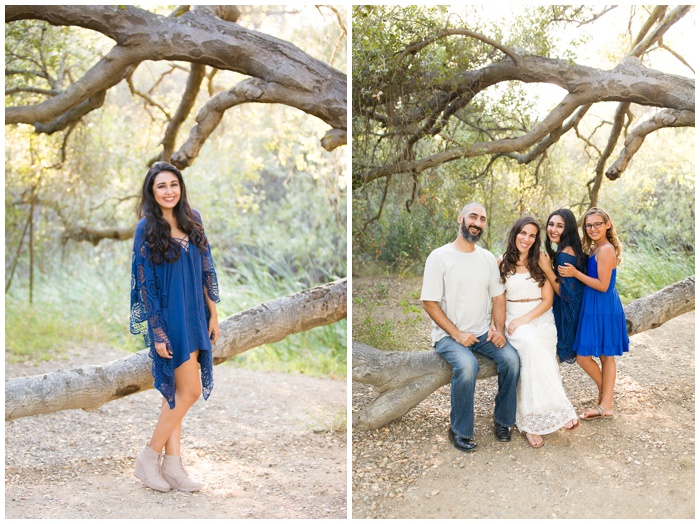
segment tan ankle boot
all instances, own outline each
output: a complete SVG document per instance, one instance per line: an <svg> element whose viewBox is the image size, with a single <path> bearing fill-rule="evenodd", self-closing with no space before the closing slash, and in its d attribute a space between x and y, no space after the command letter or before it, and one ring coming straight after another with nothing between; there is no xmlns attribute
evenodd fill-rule
<svg viewBox="0 0 700 524"><path fill-rule="evenodd" d="M148 487L157 491L166 492L170 491L170 485L162 477L160 465L160 454L153 450L147 445L137 457L134 475L138 478Z"/></svg>
<svg viewBox="0 0 700 524"><path fill-rule="evenodd" d="M163 459L162 470L163 478L169 485L173 489L190 492L199 491L204 485L189 478L182 464L181 457L177 456L165 455Z"/></svg>

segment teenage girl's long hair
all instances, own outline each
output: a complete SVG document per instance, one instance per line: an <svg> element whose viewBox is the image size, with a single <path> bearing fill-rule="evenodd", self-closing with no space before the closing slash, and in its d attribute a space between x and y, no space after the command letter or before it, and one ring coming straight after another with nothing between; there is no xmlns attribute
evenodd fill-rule
<svg viewBox="0 0 700 524"><path fill-rule="evenodd" d="M557 281L559 281L558 266L556 257L565 247L571 247L574 252L575 260L575 268L585 274L586 272L586 256L583 251L581 239L578 232L575 216L571 210L562 208L552 212L548 218L546 224L548 224L553 216L560 216L564 222L564 230L561 235L556 252L553 250L551 241L546 234L544 243L546 251L550 257Z"/></svg>
<svg viewBox="0 0 700 524"><path fill-rule="evenodd" d="M525 226L531 224L535 226L537 230L536 238L529 250L526 264L532 278L542 287L546 281L546 277L543 271L539 266L540 247L541 243L540 234L540 226L536 219L530 216L523 216L515 222L510 231L507 246L499 267L501 278L501 282L505 283L507 276L514 274L516 271L516 265L520 257L520 253L516 246L517 236Z"/></svg>
<svg viewBox="0 0 700 524"><path fill-rule="evenodd" d="M585 227L586 222L586 218L592 215L598 215L604 220L605 224L610 224L610 228L606 232L606 238L614 247L616 255L616 262L618 266L621 261L622 245L617 235L615 227L609 214L601 208L595 207L591 207L586 213L583 218L582 225L582 229L583 233L582 238L583 247L585 252L590 255L594 248L594 242L589 236Z"/></svg>
<svg viewBox="0 0 700 524"><path fill-rule="evenodd" d="M180 198L173 210L173 214L177 221L178 227L187 234L189 241L204 251L207 245L201 222L195 218L187 200L185 183L181 173L177 168L166 162L156 162L147 173L143 184L141 198L137 210L137 214L139 218L145 217L147 221L145 229L145 241L150 250L152 261L157 264L176 261L180 257L181 245L171 237L170 225L163 216L162 211L155 199L153 192L154 178L163 171L171 172L177 177L180 188Z"/></svg>

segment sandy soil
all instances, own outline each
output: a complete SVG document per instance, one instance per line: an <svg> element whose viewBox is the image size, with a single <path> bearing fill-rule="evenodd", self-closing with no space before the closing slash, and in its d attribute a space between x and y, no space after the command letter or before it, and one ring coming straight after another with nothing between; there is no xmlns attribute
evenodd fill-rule
<svg viewBox="0 0 700 524"><path fill-rule="evenodd" d="M183 434L183 460L190 475L206 484L200 493L169 492L164 494L146 488L133 474L134 459L150 437L160 403L160 394L153 390L114 401L93 412L73 410L5 422L5 518L347 518L347 459L346 430L336 428L346 408L346 383L342 381L276 373L255 372L222 365L215 368L215 388L208 401L199 400L185 418ZM6 378L44 373L54 369L106 362L124 356L122 352L101 348L89 354L71 352L69 359L36 365L6 363Z"/></svg>
<svg viewBox="0 0 700 524"><path fill-rule="evenodd" d="M456 450L447 439L450 398L449 385L442 387L402 418L374 431L352 431L352 516L360 518L694 518L695 485L694 408L694 311L631 338L631 352L618 359L618 377L615 393L615 419L583 422L577 431L546 435L544 448L530 449L524 436L514 431L511 443L496 442L492 427L492 407L497 385L495 377L480 381L477 386L475 438L480 448L470 455ZM419 279L353 279L353 295L368 297L381 288L383 295L371 313L379 319L398 319L403 315L400 300L418 304L416 291L421 290ZM577 365L562 365L563 384L578 413L593 405L596 393L594 384ZM353 383L353 411L377 395L370 386ZM427 316L415 334L412 349L429 349L429 326ZM353 308L353 321L363 319L357 307Z"/></svg>

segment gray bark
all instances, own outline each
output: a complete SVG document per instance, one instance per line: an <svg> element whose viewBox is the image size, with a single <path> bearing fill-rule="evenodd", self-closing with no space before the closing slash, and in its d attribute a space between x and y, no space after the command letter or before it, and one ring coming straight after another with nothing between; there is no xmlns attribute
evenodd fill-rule
<svg viewBox="0 0 700 524"><path fill-rule="evenodd" d="M352 381L371 385L380 393L377 398L353 414L353 429L366 430L379 428L402 416L440 387L451 382L452 368L435 351L403 352L386 352L358 342L352 342ZM624 307L629 336L657 327L671 319L694 309L695 299L694 291L695 277L693 276L633 302ZM476 355L480 368L477 379L496 375L496 367L494 362L480 355Z"/></svg>

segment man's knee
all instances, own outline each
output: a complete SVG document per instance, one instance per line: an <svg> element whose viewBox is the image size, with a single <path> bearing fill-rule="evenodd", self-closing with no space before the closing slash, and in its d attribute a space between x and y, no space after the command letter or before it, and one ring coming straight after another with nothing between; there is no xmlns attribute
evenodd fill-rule
<svg viewBox="0 0 700 524"><path fill-rule="evenodd" d="M520 361L517 352L510 344L506 344L504 347L499 350L497 360L499 367L503 367L510 370L515 370L519 371L520 367Z"/></svg>

